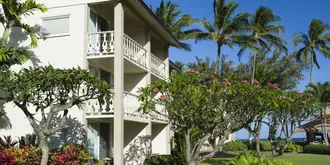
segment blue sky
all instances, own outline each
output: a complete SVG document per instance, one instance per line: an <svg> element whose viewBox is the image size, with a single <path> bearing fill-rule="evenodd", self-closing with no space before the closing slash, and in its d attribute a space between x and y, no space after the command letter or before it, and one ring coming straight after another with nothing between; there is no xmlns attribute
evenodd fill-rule
<svg viewBox="0 0 330 165"><path fill-rule="evenodd" d="M240 12L246 12L253 13L259 6L266 6L272 9L275 13L281 17L281 21L279 23L285 26L286 32L282 37L288 41L289 52L293 52L295 50L292 44L292 37L294 33L301 32L307 33L309 24L313 18L320 19L330 24L330 10L327 9L330 5L330 1L326 0L236 0L240 5L237 11ZM215 60L217 47L212 41L203 41L196 44L192 41L188 41L192 46L192 52L187 52L173 48L170 49L170 58L173 62L177 60L185 63L195 61L195 56L204 57L208 56ZM179 4L179 7L182 12L190 14L195 18L206 18L212 21L213 11L212 6L213 0L172 0L172 2ZM322 82L330 80L330 75L328 71L330 68L330 59L326 59L322 55L318 53L318 61L321 67L320 69L315 68L313 72L313 82ZM236 55L238 50L233 50L224 46L222 53L228 55L228 59L234 61L236 65L240 63ZM309 73L305 72L305 80L300 81L297 87L298 90L303 90L308 82L309 80ZM160 4L160 0L145 0L146 4L151 4L154 8ZM247 131L240 131L235 135L239 138L247 138L248 136ZM263 138L267 137L267 128L263 128L261 136ZM298 134L296 137L304 136L304 134ZM246 57L242 59L244 63L247 59ZM244 55L248 57L248 54Z"/></svg>

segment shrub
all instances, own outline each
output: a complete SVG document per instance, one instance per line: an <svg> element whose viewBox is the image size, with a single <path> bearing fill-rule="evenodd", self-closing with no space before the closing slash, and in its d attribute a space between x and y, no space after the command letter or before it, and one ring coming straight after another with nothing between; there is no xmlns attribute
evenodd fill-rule
<svg viewBox="0 0 330 165"><path fill-rule="evenodd" d="M303 141L296 141L292 143L303 147L307 145L308 145L308 143Z"/></svg>
<svg viewBox="0 0 330 165"><path fill-rule="evenodd" d="M33 147L29 147L26 146L21 148L14 147L16 148L9 148L4 150L8 155L13 156L15 160L15 164L24 165L36 165L40 164L41 156L41 151L37 148Z"/></svg>
<svg viewBox="0 0 330 165"><path fill-rule="evenodd" d="M241 141L232 141L224 144L222 149L224 150L222 151L243 151L248 150L248 148L247 144Z"/></svg>
<svg viewBox="0 0 330 165"><path fill-rule="evenodd" d="M3 165L12 165L16 162L14 157L10 155L6 152L3 150L1 151L0 152L0 164Z"/></svg>
<svg viewBox="0 0 330 165"><path fill-rule="evenodd" d="M238 157L233 160L230 161L228 165L253 165L251 164L260 165L294 165L294 164L289 162L277 160L269 160L261 158L259 158L254 154L249 152L245 152L247 153L242 154Z"/></svg>
<svg viewBox="0 0 330 165"><path fill-rule="evenodd" d="M303 152L305 153L320 154L330 155L330 146L324 145L307 145L303 148Z"/></svg>
<svg viewBox="0 0 330 165"><path fill-rule="evenodd" d="M84 146L75 144L76 145L67 145L59 149L54 149L56 150L51 151L50 156L50 160L49 160L51 165L69 165L73 164L88 165L91 157L88 152L85 148Z"/></svg>
<svg viewBox="0 0 330 165"><path fill-rule="evenodd" d="M11 148L11 147L15 147L18 143L18 142L13 140L11 137L12 136L3 136L3 138L0 137L0 151L4 149Z"/></svg>
<svg viewBox="0 0 330 165"><path fill-rule="evenodd" d="M287 152L302 152L303 151L303 147L299 145L295 144L289 144L286 149Z"/></svg>
<svg viewBox="0 0 330 165"><path fill-rule="evenodd" d="M155 155L157 156L152 156L148 158L145 159L144 164L145 165L184 165L184 162L176 156L174 155Z"/></svg>

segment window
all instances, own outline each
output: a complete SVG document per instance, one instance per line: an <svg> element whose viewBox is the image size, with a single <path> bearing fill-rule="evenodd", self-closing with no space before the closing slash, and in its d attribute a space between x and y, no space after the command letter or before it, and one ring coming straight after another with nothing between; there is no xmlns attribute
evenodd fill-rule
<svg viewBox="0 0 330 165"><path fill-rule="evenodd" d="M70 31L69 30L69 26L70 16L68 15L65 15L61 16L47 17L42 19L42 27L44 28L45 32L45 36L52 36L65 35L69 35Z"/></svg>

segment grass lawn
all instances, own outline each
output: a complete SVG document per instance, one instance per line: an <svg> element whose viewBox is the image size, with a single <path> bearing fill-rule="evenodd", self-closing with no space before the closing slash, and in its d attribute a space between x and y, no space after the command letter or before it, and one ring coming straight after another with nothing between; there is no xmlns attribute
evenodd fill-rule
<svg viewBox="0 0 330 165"><path fill-rule="evenodd" d="M297 165L329 165L330 163L330 156L328 155L321 155L305 154L287 153L282 156L276 159L288 161L295 163ZM214 158L199 164L200 165L225 165L229 160L230 162L230 158Z"/></svg>

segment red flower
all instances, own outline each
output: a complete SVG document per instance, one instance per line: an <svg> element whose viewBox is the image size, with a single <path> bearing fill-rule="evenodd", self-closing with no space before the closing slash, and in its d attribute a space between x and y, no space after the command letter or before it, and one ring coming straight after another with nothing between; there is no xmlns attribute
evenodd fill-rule
<svg viewBox="0 0 330 165"><path fill-rule="evenodd" d="M254 83L258 84L260 82L258 80L254 80Z"/></svg>
<svg viewBox="0 0 330 165"><path fill-rule="evenodd" d="M159 91L159 89L157 87L153 89L154 93L158 93Z"/></svg>
<svg viewBox="0 0 330 165"><path fill-rule="evenodd" d="M254 86L254 88L258 89L262 88L258 85L256 86Z"/></svg>
<svg viewBox="0 0 330 165"><path fill-rule="evenodd" d="M227 86L230 86L231 84L227 79L225 83Z"/></svg>
<svg viewBox="0 0 330 165"><path fill-rule="evenodd" d="M275 88L278 88L279 86L279 84L273 84L274 89Z"/></svg>
<svg viewBox="0 0 330 165"><path fill-rule="evenodd" d="M302 95L300 94L304 94L302 92L298 91L297 90L297 94Z"/></svg>
<svg viewBox="0 0 330 165"><path fill-rule="evenodd" d="M215 78L215 76L217 75L213 74L212 73L211 78Z"/></svg>
<svg viewBox="0 0 330 165"><path fill-rule="evenodd" d="M220 105L216 108L220 111L224 110L222 109L224 108Z"/></svg>
<svg viewBox="0 0 330 165"><path fill-rule="evenodd" d="M272 86L272 83L268 82L267 84L268 86Z"/></svg>
<svg viewBox="0 0 330 165"><path fill-rule="evenodd" d="M248 83L247 80L242 80L241 83L243 84L247 84Z"/></svg>
<svg viewBox="0 0 330 165"><path fill-rule="evenodd" d="M195 74L200 75L200 72L198 71L196 71Z"/></svg>
<svg viewBox="0 0 330 165"><path fill-rule="evenodd" d="M166 95L162 95L161 94L160 99L163 100L167 99L167 96Z"/></svg>

